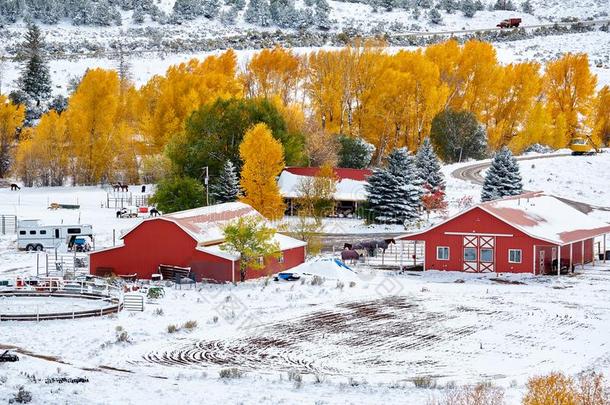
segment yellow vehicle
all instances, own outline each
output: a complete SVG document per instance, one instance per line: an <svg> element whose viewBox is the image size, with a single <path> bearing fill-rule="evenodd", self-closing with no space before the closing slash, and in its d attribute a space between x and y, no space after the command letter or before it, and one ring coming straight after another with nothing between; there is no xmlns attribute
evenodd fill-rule
<svg viewBox="0 0 610 405"><path fill-rule="evenodd" d="M578 155L593 154L597 152L597 150L590 140L586 138L582 137L574 137L570 143L569 147L572 151L572 155Z"/></svg>

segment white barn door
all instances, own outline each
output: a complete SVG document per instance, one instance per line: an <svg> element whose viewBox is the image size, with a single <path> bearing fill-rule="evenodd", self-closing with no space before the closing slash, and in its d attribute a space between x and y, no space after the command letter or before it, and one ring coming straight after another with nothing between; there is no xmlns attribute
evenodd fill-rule
<svg viewBox="0 0 610 405"><path fill-rule="evenodd" d="M465 235L463 239L463 270L467 272L494 272L495 258L495 236L489 236Z"/></svg>

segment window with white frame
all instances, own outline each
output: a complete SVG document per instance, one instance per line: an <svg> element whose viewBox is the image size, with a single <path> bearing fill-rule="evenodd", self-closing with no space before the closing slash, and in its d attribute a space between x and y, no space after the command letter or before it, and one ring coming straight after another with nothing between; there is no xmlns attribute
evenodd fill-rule
<svg viewBox="0 0 610 405"><path fill-rule="evenodd" d="M437 260L449 260L449 257L450 251L449 247L441 246L437 246Z"/></svg>
<svg viewBox="0 0 610 405"><path fill-rule="evenodd" d="M283 262L284 264L285 258L284 260L284 255L285 254L281 253L278 259L278 263L282 264Z"/></svg>
<svg viewBox="0 0 610 405"><path fill-rule="evenodd" d="M509 249L509 255L508 260L509 258L509 263L521 263L522 261L522 250L520 249Z"/></svg>
<svg viewBox="0 0 610 405"><path fill-rule="evenodd" d="M472 247L468 247L464 248L464 261L467 262L476 262L477 260L477 249Z"/></svg>

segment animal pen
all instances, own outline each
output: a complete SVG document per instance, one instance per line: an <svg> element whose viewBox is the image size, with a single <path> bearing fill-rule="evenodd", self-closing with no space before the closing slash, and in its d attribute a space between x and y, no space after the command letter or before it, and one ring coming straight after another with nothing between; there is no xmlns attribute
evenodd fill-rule
<svg viewBox="0 0 610 405"><path fill-rule="evenodd" d="M137 193L117 191L107 192L107 197L106 208L124 208L130 206L147 206L151 194L145 193Z"/></svg>
<svg viewBox="0 0 610 405"><path fill-rule="evenodd" d="M372 249L355 249L359 256L358 260L343 260L349 264L356 262L375 267L406 269L417 270L423 270L425 246L423 242L417 241L396 240L396 243L390 243L385 250L377 243L373 242ZM338 251L335 246L334 251L335 255L341 256L342 251Z"/></svg>

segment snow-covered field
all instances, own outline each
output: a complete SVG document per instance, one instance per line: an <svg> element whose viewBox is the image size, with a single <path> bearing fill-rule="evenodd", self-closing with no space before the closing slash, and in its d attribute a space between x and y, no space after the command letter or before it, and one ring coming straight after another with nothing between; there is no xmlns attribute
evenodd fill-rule
<svg viewBox="0 0 610 405"><path fill-rule="evenodd" d="M166 297L146 306L145 313L122 313L115 317L34 323L3 323L0 345L15 346L22 354L20 362L1 365L3 381L0 385L0 397L9 398L21 384L32 393L36 403L75 403L109 404L232 402L236 403L380 403L389 401L424 405L429 397L443 397L445 389L414 388L413 377L431 376L440 387L454 383L459 385L488 381L505 388L507 404L518 404L528 376L559 369L572 375L588 368L610 373L610 351L607 346L610 311L606 299L610 285L610 267L596 267L572 277L509 276L502 279L524 284L500 284L485 276L435 272L399 274L360 268L358 281L351 287L328 279L322 286L296 282L251 281L237 286L204 286L199 290L169 290ZM196 329L167 333L167 326L197 320ZM48 378L88 378L87 384L61 384L44 381ZM220 370L236 367L244 373L239 379L220 378ZM117 329L128 333L131 342L117 342ZM289 380L287 374L302 374L302 383Z"/></svg>
<svg viewBox="0 0 610 405"><path fill-rule="evenodd" d="M123 312L115 316L68 321L24 322L0 322L0 348L12 348L22 356L18 363L0 363L0 398L9 398L22 386L33 394L34 403L111 404L228 402L233 403L369 403L398 402L424 405L429 398L443 398L449 386L489 381L505 389L506 404L519 404L528 376L558 370L573 374L590 368L610 374L610 351L607 342L610 308L606 299L610 290L610 263L577 270L578 275L557 277L522 275L481 275L433 272L399 274L358 265L355 283L331 279L318 286L308 278L303 282L276 282L264 279L233 285L206 285L184 290L166 289L166 297L147 303L144 313ZM116 219L115 210L101 207L106 201L105 190L97 187L0 190L0 212L52 222L77 222L94 224L97 247L112 244L112 236L134 225L139 219ZM590 157L557 157L521 163L527 188L561 192L564 197L586 200L590 195L571 185L582 181L583 173L600 171L607 166L608 153ZM35 272L36 255L15 251L14 235L0 238L0 277ZM478 200L480 187L448 177L448 198L453 201L467 194ZM371 231L356 220L333 220L355 233ZM416 388L412 379L429 375L439 386L433 389ZM46 209L51 202L81 204L80 211ZM197 327L168 334L168 324L181 326L188 321L197 321ZM244 374L237 378L220 378L220 371L236 367ZM0 306L25 308L36 303L0 302ZM561 177L567 184L545 181L548 172ZM60 379L87 378L83 383L59 383ZM528 183L529 178L539 178L541 187ZM443 168L447 176L458 164ZM128 342L116 338L125 331ZM583 191L596 186L583 184ZM57 300L54 305L72 305ZM302 376L302 382L294 381L297 374Z"/></svg>
<svg viewBox="0 0 610 405"><path fill-rule="evenodd" d="M604 153L590 156L568 156L520 162L520 167L524 182L524 187L529 190L543 190L550 193L602 207L610 207L610 154L607 149Z"/></svg>

